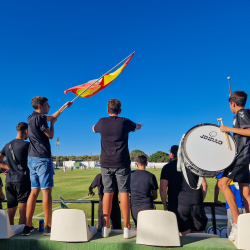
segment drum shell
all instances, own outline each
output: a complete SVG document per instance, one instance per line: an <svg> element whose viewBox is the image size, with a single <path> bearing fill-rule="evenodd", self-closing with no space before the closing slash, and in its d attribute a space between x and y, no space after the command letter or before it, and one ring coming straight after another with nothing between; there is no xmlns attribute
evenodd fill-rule
<svg viewBox="0 0 250 250"><path fill-rule="evenodd" d="M184 149L184 144L185 140L191 131L198 127L207 125L212 126L219 127L219 126L212 124L206 123L208 124L202 124L192 127L185 135L182 140L181 145L181 153L184 163L185 167L195 174L202 177L214 177L222 173L224 170L225 169L232 165L235 160L236 156L237 156L237 152L235 152L234 160L232 161L230 165L226 167L216 171L210 171L202 169L202 168L200 165L199 167L192 162L190 158L189 160L188 154L187 156ZM227 133L228 137L229 135L231 139L234 143L236 149L236 144L235 139L230 135L232 134ZM225 146L227 145L222 145Z"/></svg>

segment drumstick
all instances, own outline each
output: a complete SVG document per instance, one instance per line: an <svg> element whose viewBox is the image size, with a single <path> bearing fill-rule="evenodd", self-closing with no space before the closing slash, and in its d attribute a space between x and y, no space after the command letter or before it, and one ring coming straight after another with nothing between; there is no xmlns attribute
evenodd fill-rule
<svg viewBox="0 0 250 250"><path fill-rule="evenodd" d="M229 148L229 147L226 134L227 133L223 132L224 134L224 136L226 143L227 148ZM223 127L223 123L222 120L224 119L221 118L216 119L219 121L221 121L221 124Z"/></svg>
<svg viewBox="0 0 250 250"><path fill-rule="evenodd" d="M229 82L230 96L232 94L231 91L231 85L230 80L230 76L228 77L227 78Z"/></svg>

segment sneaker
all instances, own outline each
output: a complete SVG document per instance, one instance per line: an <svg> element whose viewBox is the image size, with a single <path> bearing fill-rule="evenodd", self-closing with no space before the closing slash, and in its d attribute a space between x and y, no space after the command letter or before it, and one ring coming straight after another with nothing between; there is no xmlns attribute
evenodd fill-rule
<svg viewBox="0 0 250 250"><path fill-rule="evenodd" d="M103 227L102 230L102 237L105 238L109 237L109 235L111 232L111 228Z"/></svg>
<svg viewBox="0 0 250 250"><path fill-rule="evenodd" d="M47 226L44 227L44 231L43 235L45 236L49 236L51 233L51 227Z"/></svg>
<svg viewBox="0 0 250 250"><path fill-rule="evenodd" d="M34 227L33 226L29 227L30 226L25 226L22 233L23 236L27 236L31 234L30 233L34 231Z"/></svg>
<svg viewBox="0 0 250 250"><path fill-rule="evenodd" d="M122 236L126 239L128 239L136 236L137 232L137 230L136 229L131 227L131 229L125 228L124 229L124 236Z"/></svg>
<svg viewBox="0 0 250 250"><path fill-rule="evenodd" d="M228 238L230 241L235 241L237 234L237 224L231 222L232 228L230 234Z"/></svg>

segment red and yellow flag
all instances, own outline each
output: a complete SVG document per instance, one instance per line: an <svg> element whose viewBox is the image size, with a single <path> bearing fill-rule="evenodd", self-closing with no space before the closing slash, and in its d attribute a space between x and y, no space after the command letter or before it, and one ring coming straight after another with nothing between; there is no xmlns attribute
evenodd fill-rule
<svg viewBox="0 0 250 250"><path fill-rule="evenodd" d="M113 73L107 74L103 77L86 91L82 94L81 93L80 97L85 97L89 98L108 86L123 70L127 65L132 58L133 57L133 53L130 58L119 68L115 71ZM88 88L95 80L92 80L84 84L76 86L64 91L65 95L66 94L70 91L72 91L74 94L78 96L81 92Z"/></svg>

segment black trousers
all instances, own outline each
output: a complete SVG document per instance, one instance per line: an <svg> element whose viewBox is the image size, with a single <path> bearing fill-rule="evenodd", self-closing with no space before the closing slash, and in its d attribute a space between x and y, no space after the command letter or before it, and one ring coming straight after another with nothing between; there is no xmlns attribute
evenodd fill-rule
<svg viewBox="0 0 250 250"><path fill-rule="evenodd" d="M111 219L112 229L122 229L121 220L121 214L118 197L114 196L113 199L112 203L112 207L110 219ZM98 217L98 231L101 231L104 226L103 208L102 200L99 200Z"/></svg>
<svg viewBox="0 0 250 250"><path fill-rule="evenodd" d="M138 214L140 211L147 210L156 209L154 204L145 204L141 206L136 207L138 206L131 206L131 214L135 224L137 227L137 220Z"/></svg>

